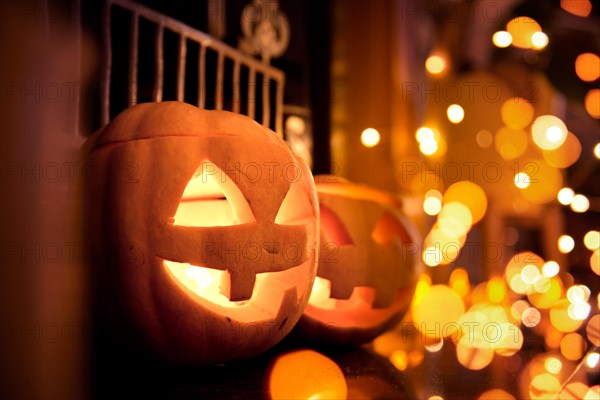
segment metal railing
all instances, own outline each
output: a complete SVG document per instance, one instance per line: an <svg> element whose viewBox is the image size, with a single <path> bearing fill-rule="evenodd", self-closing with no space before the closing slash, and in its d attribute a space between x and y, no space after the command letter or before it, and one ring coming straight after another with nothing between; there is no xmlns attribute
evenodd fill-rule
<svg viewBox="0 0 600 400"><path fill-rule="evenodd" d="M177 101L184 101L186 76L187 46L189 40L199 45L198 74L198 92L196 106L205 109L207 96L213 96L215 109L219 110L224 109L225 60L231 60L233 64L231 80L233 91L230 111L240 113L242 101L245 101L246 115L273 130L281 137L283 133L283 91L285 76L282 71L245 54L238 50L205 33L167 16L129 0L105 0L103 15L103 51L104 55L101 76L101 122L103 126L111 120L111 77L113 64L112 26L111 22L114 5L130 12L130 25L128 75L128 105L137 104L138 83L139 27L142 18L156 25L154 60L155 74L153 82L152 101L159 102L163 100L164 77L164 36L166 29L178 35L175 96ZM207 93L207 64L206 60L207 50L213 51L217 54L216 80L213 93ZM241 99L240 67L248 67L247 92L245 99ZM256 88L257 76L261 77L261 103L262 117L259 121L256 115ZM274 96L271 90L272 80L275 86ZM274 118L270 117L273 108Z"/></svg>

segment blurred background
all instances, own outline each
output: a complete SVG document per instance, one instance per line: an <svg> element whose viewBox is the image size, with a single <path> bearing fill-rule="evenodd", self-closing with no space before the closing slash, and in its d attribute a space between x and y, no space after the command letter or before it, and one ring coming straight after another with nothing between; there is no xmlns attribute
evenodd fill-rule
<svg viewBox="0 0 600 400"><path fill-rule="evenodd" d="M265 123L282 133L294 152L308 160L314 174L330 173L396 194L423 237L420 250L425 267L408 314L397 327L360 349L346 352L323 350L343 370L350 397L442 399L459 398L599 398L600 256L600 2L583 0L462 0L402 1L318 0L138 0L140 4L201 31L284 72L283 101L278 102L276 85L257 95L256 116L272 109ZM0 8L0 95L1 153L0 176L0 392L3 398L85 398L96 389L111 393L94 372L90 334L89 283L85 269L76 191L84 176L78 152L87 137L131 103L153 101L155 28L142 20L133 43L130 1L115 2L106 21L107 1L5 1ZM277 354L278 349L255 361L219 370L201 369L204 379L187 370L178 374L186 380L180 396L235 397L247 392L260 397L269 375L263 371ZM179 99L192 103L200 96L198 83L184 67L185 84L176 80L179 37L165 33L162 100ZM272 23L275 36L265 44L248 34L248 26L264 20ZM475 329L468 343L455 329L441 330L435 326L485 326L489 321L505 328L496 332ZM111 51L110 102L104 105L107 25ZM167 379L160 389L169 399L182 382ZM236 92L224 90L222 108L232 109ZM136 45L137 78L131 87L132 44ZM200 50L188 45L188 59L197 59ZM217 56L207 54L206 65L218 64ZM215 108L218 101L207 100L205 108ZM151 383L136 389L155 392ZM223 393L224 384L239 388ZM206 80L216 79L209 66Z"/></svg>

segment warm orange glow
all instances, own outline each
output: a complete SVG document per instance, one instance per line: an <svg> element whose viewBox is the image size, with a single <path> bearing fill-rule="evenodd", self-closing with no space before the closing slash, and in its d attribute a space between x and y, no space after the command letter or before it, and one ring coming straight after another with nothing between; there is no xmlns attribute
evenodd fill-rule
<svg viewBox="0 0 600 400"><path fill-rule="evenodd" d="M583 53L577 57L575 65L575 69L577 74L579 78L586 82L590 82L594 81L600 77L600 58L596 54L590 53Z"/></svg>
<svg viewBox="0 0 600 400"><path fill-rule="evenodd" d="M499 303L503 302L506 297L506 287L503 280L500 278L493 278L488 281L487 286L487 295L491 302L495 303Z"/></svg>
<svg viewBox="0 0 600 400"><path fill-rule="evenodd" d="M534 284L535 292L529 293L528 298L535 307L541 309L548 309L558 301L563 294L563 286L561 280L555 277L549 279L544 275ZM544 281L543 287L540 287L539 281ZM545 269L546 263L544 267Z"/></svg>
<svg viewBox="0 0 600 400"><path fill-rule="evenodd" d="M515 398L509 393L501 389L492 389L484 392L476 399L479 400L515 400Z"/></svg>
<svg viewBox="0 0 600 400"><path fill-rule="evenodd" d="M590 205L589 200L587 197L581 194L576 194L573 198L570 205L572 210L575 212L579 213L583 213L587 211L588 210Z"/></svg>
<svg viewBox="0 0 600 400"><path fill-rule="evenodd" d="M557 330L552 326L548 326L543 333L546 346L550 349L558 349L560 346L560 341L562 340L563 334Z"/></svg>
<svg viewBox="0 0 600 400"><path fill-rule="evenodd" d="M347 384L343 373L336 363L327 357L312 350L297 350L279 355L273 363L269 373L268 382L269 398L274 399L331 399L335 398L345 399L347 395Z"/></svg>
<svg viewBox="0 0 600 400"><path fill-rule="evenodd" d="M581 382L574 382L567 384L561 392L558 399L561 400L580 400L584 398L589 388L587 385Z"/></svg>
<svg viewBox="0 0 600 400"><path fill-rule="evenodd" d="M451 272L449 280L449 286L455 291L462 297L468 296L470 289L470 284L468 274L466 270L462 268L456 268Z"/></svg>
<svg viewBox="0 0 600 400"><path fill-rule="evenodd" d="M345 181L343 185L335 182L341 178L326 175L321 177L322 181L317 181L317 185L319 193L335 195L352 199L365 200L369 200L375 202L380 203L394 207L401 208L401 203L399 199L392 195L370 187L358 184L353 184ZM331 182L327 180L331 178Z"/></svg>
<svg viewBox="0 0 600 400"><path fill-rule="evenodd" d="M575 243L574 239L570 236L568 235L561 235L558 240L558 247L560 252L565 254L569 253L574 249Z"/></svg>
<svg viewBox="0 0 600 400"><path fill-rule="evenodd" d="M550 309L550 322L558 331L566 333L572 332L578 329L582 324L582 320L576 320L570 317L568 311L571 304L568 300L563 299L556 302Z"/></svg>
<svg viewBox="0 0 600 400"><path fill-rule="evenodd" d="M564 357L569 360L576 361L583 357L587 347L585 340L582 336L577 333L570 333L565 335L561 341L560 346L561 352Z"/></svg>
<svg viewBox="0 0 600 400"><path fill-rule="evenodd" d="M558 191L563 185L563 178L561 171L551 166L544 159L534 159L522 164L523 172L527 173L530 177L530 185L521 191L523 197L535 204L545 204L555 199Z"/></svg>
<svg viewBox="0 0 600 400"><path fill-rule="evenodd" d="M565 142L568 132L567 127L561 119L552 115L544 115L536 118L532 126L532 136L535 144L543 150L552 150L557 148Z"/></svg>
<svg viewBox="0 0 600 400"><path fill-rule="evenodd" d="M598 159L600 159L600 143L599 143L597 144L596 144L593 150L594 156Z"/></svg>
<svg viewBox="0 0 600 400"><path fill-rule="evenodd" d="M516 320L520 321L521 319L522 314L526 309L530 307L529 303L527 301L523 300L516 300L511 306L511 316Z"/></svg>
<svg viewBox="0 0 600 400"><path fill-rule="evenodd" d="M419 277L413 297L413 304L416 303L421 302L429 291L431 287L432 282L430 277L426 273L422 273Z"/></svg>
<svg viewBox="0 0 600 400"><path fill-rule="evenodd" d="M588 367L592 369L597 367L600 360L600 354L596 352L592 352L587 355L586 359L586 363Z"/></svg>
<svg viewBox="0 0 600 400"><path fill-rule="evenodd" d="M567 298L570 302L575 303L579 303L586 302L589 298L591 292L587 286L583 285L575 285L570 287L567 291Z"/></svg>
<svg viewBox="0 0 600 400"><path fill-rule="evenodd" d="M424 359L424 355L422 351L418 350L414 350L409 353L409 365L414 367L415 366L419 365L423 360Z"/></svg>
<svg viewBox="0 0 600 400"><path fill-rule="evenodd" d="M423 209L426 214L434 216L438 214L442 208L441 193L439 197L434 195L430 195L431 191L432 192L440 193L436 190L432 190L427 193L424 200L423 205Z"/></svg>
<svg viewBox="0 0 600 400"><path fill-rule="evenodd" d="M393 352L389 358L391 363L395 366L398 370L403 371L407 368L409 363L408 361L408 357L406 352L402 350L397 350Z"/></svg>
<svg viewBox="0 0 600 400"><path fill-rule="evenodd" d="M531 180L531 179L527 173L523 172L520 172L515 175L514 179L514 183L516 187L520 189L524 189L530 186Z"/></svg>
<svg viewBox="0 0 600 400"><path fill-rule="evenodd" d="M592 3L588 0L561 0L560 3L562 9L576 16L583 17L587 17L591 13L592 9Z"/></svg>
<svg viewBox="0 0 600 400"><path fill-rule="evenodd" d="M233 307L237 304L238 306L244 302L230 302L228 298L221 293L220 288L221 281L227 272L195 266L185 263L179 263L165 260L164 263L169 272L177 281L182 283L191 290L214 303L218 304L225 307Z"/></svg>
<svg viewBox="0 0 600 400"><path fill-rule="evenodd" d="M497 31L499 32L495 32L492 38L492 41L496 47L503 48L505 48L511 45L512 41L512 36L509 32L505 31Z"/></svg>
<svg viewBox="0 0 600 400"><path fill-rule="evenodd" d="M521 317L521 319L524 325L530 328L537 326L541 319L541 315L539 311L537 309L533 308L527 308L523 313Z"/></svg>
<svg viewBox="0 0 600 400"><path fill-rule="evenodd" d="M584 320L588 317L591 310L591 306L586 302L582 302L569 305L568 314L572 319L577 320Z"/></svg>
<svg viewBox="0 0 600 400"><path fill-rule="evenodd" d="M566 187L565 188L561 188L557 195L557 198L559 202L563 205L570 205L575 195L574 191L570 188Z"/></svg>
<svg viewBox="0 0 600 400"><path fill-rule="evenodd" d="M542 273L547 277L553 277L557 275L560 270L560 267L558 263L554 261L548 261L543 265L542 269Z"/></svg>
<svg viewBox="0 0 600 400"><path fill-rule="evenodd" d="M544 49L547 45L549 41L548 37L545 33L541 32L534 32L536 33L532 34L531 39L532 48L537 49L535 50L540 50Z"/></svg>
<svg viewBox="0 0 600 400"><path fill-rule="evenodd" d="M486 367L493 361L494 351L491 347L481 347L470 345L467 342L459 341L456 346L456 353L459 363L466 368L472 370L480 370Z"/></svg>
<svg viewBox="0 0 600 400"><path fill-rule="evenodd" d="M438 142L432 140L430 141L425 141L421 142L419 148L421 152L425 155L431 155L435 154L438 150Z"/></svg>
<svg viewBox="0 0 600 400"><path fill-rule="evenodd" d="M583 242L584 242L585 247L589 250L594 250L600 248L600 232L592 230L593 231L588 231L584 236Z"/></svg>
<svg viewBox="0 0 600 400"><path fill-rule="evenodd" d="M522 155L526 151L528 144L528 137L524 130L519 130L503 127L496 132L494 143L495 148L504 160L512 160Z"/></svg>
<svg viewBox="0 0 600 400"><path fill-rule="evenodd" d="M346 299L339 299L331 297L331 281L320 277L316 277L314 282L313 287L309 300L309 304L305 312L308 317L322 321L341 329L358 327L358 316L363 327L366 326L378 326L391 318L396 313L404 310L407 302L405 289L399 289L396 294L392 304L384 308L373 308L376 292L373 287L361 286L353 287L350 297Z"/></svg>
<svg viewBox="0 0 600 400"><path fill-rule="evenodd" d="M596 400L600 399L600 385L596 385L592 387L591 387L585 395L583 399L584 400Z"/></svg>
<svg viewBox="0 0 600 400"><path fill-rule="evenodd" d="M593 272L597 275L600 275L600 249L596 249L592 254L590 257L590 267Z"/></svg>
<svg viewBox="0 0 600 400"><path fill-rule="evenodd" d="M417 130L415 135L418 142L421 143L430 141L434 141L436 142L440 140L441 136L438 130L433 129L429 127L424 126L417 129Z"/></svg>
<svg viewBox="0 0 600 400"><path fill-rule="evenodd" d="M536 21L529 17L524 16L520 16L511 20L507 25L507 31L512 35L512 43L515 47L522 48L532 48L532 36L537 32L541 32L541 27Z"/></svg>
<svg viewBox="0 0 600 400"><path fill-rule="evenodd" d="M550 290L551 288L551 280L543 274L539 276L539 278L533 283L533 287L535 291L535 293L544 294ZM535 294L530 291L529 294Z"/></svg>
<svg viewBox="0 0 600 400"><path fill-rule="evenodd" d="M431 74L435 75L439 75L446 71L447 66L447 62L444 56L440 54L433 54L427 58L425 65L426 70Z"/></svg>
<svg viewBox="0 0 600 400"><path fill-rule="evenodd" d="M525 274L533 284L535 276L539 276L539 270L543 267L544 261L541 257L534 253L530 252L522 252L513 256L511 260L508 263L505 270L505 277L511 288L514 292L522 294L525 293L530 284L524 282L522 278L522 270L531 271L525 273ZM523 287L524 285L524 291L516 291L515 289ZM534 268L538 270L536 275L532 268Z"/></svg>
<svg viewBox="0 0 600 400"><path fill-rule="evenodd" d="M509 282L509 286L513 292L520 294L526 294L528 290L529 285L523 281L522 276L520 275L515 275L511 277Z"/></svg>
<svg viewBox="0 0 600 400"><path fill-rule="evenodd" d="M553 150L542 150L542 154L545 160L552 166L558 168L566 168L574 164L580 157L582 150L581 144L578 138L573 133L569 132L565 141L561 146Z"/></svg>
<svg viewBox="0 0 600 400"><path fill-rule="evenodd" d="M419 299L415 298L411 307L413 319L417 326L427 338L438 339L446 335L450 335L454 332L449 329L445 330L441 328L448 326L452 323L456 323L465 310L463 302L459 295L447 286L441 285L434 285Z"/></svg>
<svg viewBox="0 0 600 400"><path fill-rule="evenodd" d="M324 309L335 309L336 305L336 299L330 298L331 292L331 282L328 280L317 276L314 281L312 290L310 296L309 302L312 304Z"/></svg>
<svg viewBox="0 0 600 400"><path fill-rule="evenodd" d="M600 347L600 314L596 314L590 318L586 326L586 335L589 341L596 347Z"/></svg>
<svg viewBox="0 0 600 400"><path fill-rule="evenodd" d="M406 341L397 331L389 331L385 332L374 339L372 343L374 351L380 355L387 358L391 356L393 352L404 346Z"/></svg>
<svg viewBox="0 0 600 400"><path fill-rule="evenodd" d="M468 181L460 181L451 185L444 194L444 204L455 202L463 203L470 210L473 225L482 219L487 209L487 197L483 189L475 183Z"/></svg>
<svg viewBox="0 0 600 400"><path fill-rule="evenodd" d="M481 130L477 133L476 138L476 140L478 145L483 148L486 148L492 145L494 139L492 133L487 130Z"/></svg>
<svg viewBox="0 0 600 400"><path fill-rule="evenodd" d="M534 115L534 109L530 102L523 98L515 97L504 102L501 109L501 117L504 124L509 128L515 130L519 130L523 129L532 122Z"/></svg>
<svg viewBox="0 0 600 400"><path fill-rule="evenodd" d="M530 398L535 399L546 399L550 400L556 398L561 389L561 385L557 378L550 374L539 374L534 377L531 382L529 388L529 392Z"/></svg>
<svg viewBox="0 0 600 400"><path fill-rule="evenodd" d="M422 260L427 266L432 267L438 266L441 262L443 257L442 256L442 252L440 246L429 246L425 248L422 254Z"/></svg>
<svg viewBox="0 0 600 400"><path fill-rule="evenodd" d="M464 110L460 105L456 104L451 104L447 109L447 116L450 122L457 124L461 122L464 118L465 115Z"/></svg>
<svg viewBox="0 0 600 400"><path fill-rule="evenodd" d="M591 89L586 95L584 101L585 108L589 115L596 119L600 119L600 89Z"/></svg>
<svg viewBox="0 0 600 400"><path fill-rule="evenodd" d="M444 340L439 340L434 342L425 344L425 348L428 352L433 353L440 351L443 347L444 343Z"/></svg>
<svg viewBox="0 0 600 400"><path fill-rule="evenodd" d="M448 231L459 237L465 235L470 230L472 222L472 215L468 206L460 202L454 201L452 202L446 202L442 208L439 214L437 223L440 229L443 230Z"/></svg>
<svg viewBox="0 0 600 400"><path fill-rule="evenodd" d="M494 343L492 343L494 350L498 355L507 357L513 355L519 351L522 347L524 339L523 335L520 329L516 325L506 322L498 324L498 332L500 333L500 337L498 341Z"/></svg>
<svg viewBox="0 0 600 400"><path fill-rule="evenodd" d="M561 370L563 366L562 362L559 359L555 357L548 357L544 362L544 366L547 371L555 375L560 373Z"/></svg>
<svg viewBox="0 0 600 400"><path fill-rule="evenodd" d="M361 134L361 141L364 146L368 148L371 148L376 146L380 141L380 135L378 131L376 129L372 128L366 128Z"/></svg>

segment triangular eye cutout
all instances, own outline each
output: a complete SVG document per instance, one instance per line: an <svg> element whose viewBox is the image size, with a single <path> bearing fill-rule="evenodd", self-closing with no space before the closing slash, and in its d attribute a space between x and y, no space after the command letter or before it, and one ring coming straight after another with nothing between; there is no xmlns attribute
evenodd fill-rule
<svg viewBox="0 0 600 400"><path fill-rule="evenodd" d="M216 165L209 161L203 161L188 183L184 191L179 205L174 217L174 225L203 227L214 226L229 226L247 223L255 221L249 206L239 188L233 180L219 169Z"/></svg>
<svg viewBox="0 0 600 400"><path fill-rule="evenodd" d="M281 204L275 219L275 223L285 225L303 224L313 217L314 213L313 206L310 200L310 197L301 181L292 183Z"/></svg>
<svg viewBox="0 0 600 400"><path fill-rule="evenodd" d="M400 220L389 212L386 211L378 220L372 232L372 237L375 242L386 247L390 247L396 238L398 240L402 243L408 243L411 241L408 233Z"/></svg>
<svg viewBox="0 0 600 400"><path fill-rule="evenodd" d="M321 204L320 207L320 220L321 230L326 233L327 240L332 241L338 246L351 245L354 243L352 240L350 235L342 221L336 213L325 205Z"/></svg>

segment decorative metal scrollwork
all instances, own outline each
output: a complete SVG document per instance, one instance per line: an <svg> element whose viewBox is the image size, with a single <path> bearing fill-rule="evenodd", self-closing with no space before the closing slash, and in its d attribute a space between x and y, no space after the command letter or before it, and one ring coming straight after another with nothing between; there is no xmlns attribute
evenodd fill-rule
<svg viewBox="0 0 600 400"><path fill-rule="evenodd" d="M270 58L279 57L284 53L289 43L290 33L289 23L287 17L279 8L277 0L254 0L243 8L241 19L241 26L244 37L240 40L239 47L242 51L252 55L260 55L263 62L270 63Z"/></svg>

